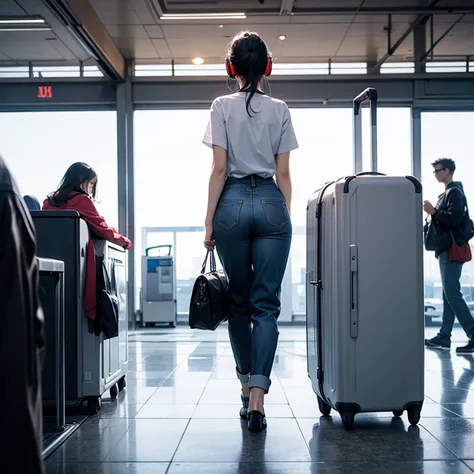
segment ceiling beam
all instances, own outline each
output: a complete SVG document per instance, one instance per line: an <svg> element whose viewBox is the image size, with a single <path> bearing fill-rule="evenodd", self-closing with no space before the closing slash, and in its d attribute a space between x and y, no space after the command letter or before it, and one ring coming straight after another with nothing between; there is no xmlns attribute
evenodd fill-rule
<svg viewBox="0 0 474 474"><path fill-rule="evenodd" d="M87 0L42 0L62 21L73 33L76 38L93 56L104 73L112 79L117 80L125 80L126 72L125 60L93 8Z"/></svg>
<svg viewBox="0 0 474 474"><path fill-rule="evenodd" d="M280 15L285 16L289 15L292 13L295 0L282 0L281 5L280 11Z"/></svg>
<svg viewBox="0 0 474 474"><path fill-rule="evenodd" d="M448 35L459 22L463 19L465 15L463 14L434 42L432 44L428 51L421 57L421 62L425 62L430 54L434 51L435 47Z"/></svg>
<svg viewBox="0 0 474 474"><path fill-rule="evenodd" d="M425 7L426 8L409 6L385 7L312 7L296 7L292 10L295 15L302 14L306 15L310 14L319 15L349 15L353 14L376 15L392 14L393 15L427 15L427 16L443 14L474 14L474 5L470 6L462 5L451 5L449 6L440 6L435 8ZM248 14L252 14L249 10Z"/></svg>
<svg viewBox="0 0 474 474"><path fill-rule="evenodd" d="M392 56L401 45L415 29L418 25L422 25L426 24L429 20L430 16L426 15L418 15L415 21L412 22L408 28L391 48L389 48L386 54L378 61L374 67L375 72L376 71L380 70L381 66ZM429 7L434 9L435 5L441 0L433 0Z"/></svg>

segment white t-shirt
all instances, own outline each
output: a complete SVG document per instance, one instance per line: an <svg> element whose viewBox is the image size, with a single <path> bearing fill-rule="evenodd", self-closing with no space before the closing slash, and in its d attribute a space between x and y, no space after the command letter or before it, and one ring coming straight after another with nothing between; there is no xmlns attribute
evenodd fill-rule
<svg viewBox="0 0 474 474"><path fill-rule="evenodd" d="M263 94L256 93L250 102L249 111L252 116L248 115L246 108L247 92L239 92L216 98L211 107L211 114L204 138L203 143L211 148L215 145L227 150L227 177L242 178L249 175L257 175L263 178L269 178L274 176L276 172L275 156L298 148L297 140L293 129L290 112L286 103Z"/></svg>

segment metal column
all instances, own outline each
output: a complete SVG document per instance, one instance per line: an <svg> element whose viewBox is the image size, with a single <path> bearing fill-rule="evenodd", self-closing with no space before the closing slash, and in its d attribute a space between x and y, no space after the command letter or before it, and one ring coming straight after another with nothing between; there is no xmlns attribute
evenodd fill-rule
<svg viewBox="0 0 474 474"><path fill-rule="evenodd" d="M411 107L411 147L412 169L412 175L421 181L421 141L421 109L416 107Z"/></svg>
<svg viewBox="0 0 474 474"><path fill-rule="evenodd" d="M415 27L413 35L413 49L414 53L415 73L425 73L426 71L425 62L423 61L423 57L426 51L426 22L423 22Z"/></svg>
<svg viewBox="0 0 474 474"><path fill-rule="evenodd" d="M117 139L118 161L118 197L119 219L119 232L129 238L134 244L135 240L134 193L134 167L133 144L133 106L132 85L130 75L132 64L128 62L127 69L128 76L125 82L117 85ZM129 329L134 329L135 323L135 252L133 249L128 252L128 301Z"/></svg>

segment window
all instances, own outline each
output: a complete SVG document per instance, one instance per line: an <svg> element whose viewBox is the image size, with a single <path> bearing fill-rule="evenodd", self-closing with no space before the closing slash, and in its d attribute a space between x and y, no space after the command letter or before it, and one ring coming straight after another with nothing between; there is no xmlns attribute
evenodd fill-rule
<svg viewBox="0 0 474 474"><path fill-rule="evenodd" d="M80 77L80 66L39 66L41 67L33 66L33 77L38 78L64 77Z"/></svg>
<svg viewBox="0 0 474 474"><path fill-rule="evenodd" d="M367 74L367 63L342 63L332 62L331 65L331 74Z"/></svg>
<svg viewBox="0 0 474 474"><path fill-rule="evenodd" d="M209 117L209 110L154 110L135 112L134 130L135 136L135 169L136 283L137 291L141 286L141 258L143 251L143 245L174 245L173 229L166 233L154 234L153 241L142 243L142 228L147 227L200 227L204 225L207 202L208 184L212 161L212 151L201 143ZM176 274L177 284L176 293L179 312L187 312L191 292L190 281L195 279L205 254L202 231L192 232L179 232L176 236L176 248L172 249L176 259Z"/></svg>
<svg viewBox="0 0 474 474"><path fill-rule="evenodd" d="M471 138L474 125L474 112L434 113L422 113L422 181L424 189L424 199L431 201L434 205L437 201L437 196L443 192L443 186L438 183L433 175L432 162L441 157L452 158L456 163L457 169L455 179L463 182L465 193L469 204L474 208L474 166L472 162ZM442 303L441 280L438 264L433 252L425 252L425 305L429 304L432 308L426 314L434 323L439 324L441 320L442 310ZM474 262L468 262L463 268L461 283L463 292L468 302L474 302Z"/></svg>
<svg viewBox="0 0 474 474"><path fill-rule="evenodd" d="M415 73L415 66L413 62L387 62L382 65L380 71L381 73L390 74L398 74Z"/></svg>
<svg viewBox="0 0 474 474"><path fill-rule="evenodd" d="M7 78L5 79L14 78L29 78L29 70L28 66L16 66L8 67L10 66L5 67L1 66L3 67L0 67L0 78Z"/></svg>
<svg viewBox="0 0 474 474"><path fill-rule="evenodd" d="M293 314L301 316L306 315L306 295L305 291L306 273L306 209L309 198L328 181L332 181L351 173L353 168L352 149L352 109L324 109L292 109L291 112L295 131L300 147L292 153L291 164L291 171L293 186L292 209L292 221L294 230L292 246L290 255L291 261L292 296Z"/></svg>
<svg viewBox="0 0 474 474"><path fill-rule="evenodd" d="M22 194L34 195L41 202L45 199L47 194L55 190L68 167L74 162L84 161L94 168L99 178L99 200L96 204L100 213L105 217L110 225L118 226L117 181L116 112L44 112L22 113L0 113L0 127L2 131L1 152L16 180Z"/></svg>
<svg viewBox="0 0 474 474"><path fill-rule="evenodd" d="M468 72L469 65L466 61L462 62L445 61L443 62L426 62L426 73L437 73Z"/></svg>
<svg viewBox="0 0 474 474"><path fill-rule="evenodd" d="M367 74L367 63L339 63L335 62L330 65L329 62L313 63L281 63L277 61L273 65L272 75L276 76L281 75L317 75L340 74ZM174 67L170 64L150 65L135 65L135 76L171 76L174 69L174 75L179 76L226 76L224 62L216 64L205 64L201 65L185 64L175 64Z"/></svg>
<svg viewBox="0 0 474 474"><path fill-rule="evenodd" d="M136 111L135 116L135 195L137 240L141 238L141 228L146 227L178 227L203 226L207 202L207 188L212 159L211 150L201 144L209 115L207 110L172 111L158 110L154 111ZM305 248L306 204L311 195L328 180L336 179L352 171L352 117L350 109L293 109L291 113L300 148L292 153L291 167L293 182L292 216L294 233L291 255L291 276L293 291L293 312L305 314L305 277L306 257ZM186 312L190 293L190 281L196 277L205 253L202 243L202 232L191 232L192 228L177 233L175 254L176 258L178 311ZM143 244L136 241L137 287L141 285L140 264ZM155 244L173 244L172 234L157 236Z"/></svg>

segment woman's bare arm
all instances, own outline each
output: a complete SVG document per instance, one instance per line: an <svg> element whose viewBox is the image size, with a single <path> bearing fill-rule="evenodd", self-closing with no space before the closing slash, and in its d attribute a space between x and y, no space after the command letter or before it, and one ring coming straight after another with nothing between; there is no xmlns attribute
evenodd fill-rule
<svg viewBox="0 0 474 474"><path fill-rule="evenodd" d="M227 172L227 152L224 148L214 145L213 148L213 160L212 169L209 181L208 201L207 212L205 221L205 225L208 226L212 225L214 214L225 183Z"/></svg>
<svg viewBox="0 0 474 474"><path fill-rule="evenodd" d="M288 152L276 156L276 179L278 187L282 193L286 201L289 210L291 210L292 187L290 171L289 165L289 161L290 153Z"/></svg>

